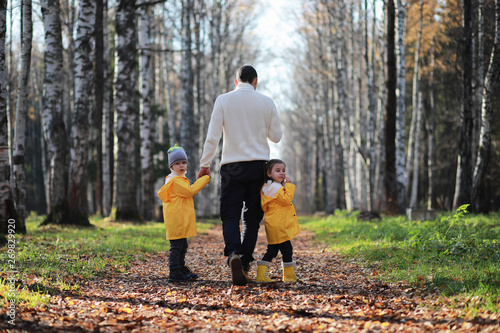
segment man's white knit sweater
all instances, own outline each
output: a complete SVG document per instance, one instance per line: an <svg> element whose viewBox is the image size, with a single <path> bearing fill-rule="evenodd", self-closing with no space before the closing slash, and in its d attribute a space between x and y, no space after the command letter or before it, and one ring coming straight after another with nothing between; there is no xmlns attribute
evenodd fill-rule
<svg viewBox="0 0 500 333"><path fill-rule="evenodd" d="M216 153L218 144L223 133L223 145L221 165L236 162L259 160L269 160L270 154L268 139L277 144L283 136L276 107L274 101L269 97L257 92L251 84L240 82L233 91L218 96L215 102L200 163L200 167L209 167Z"/></svg>

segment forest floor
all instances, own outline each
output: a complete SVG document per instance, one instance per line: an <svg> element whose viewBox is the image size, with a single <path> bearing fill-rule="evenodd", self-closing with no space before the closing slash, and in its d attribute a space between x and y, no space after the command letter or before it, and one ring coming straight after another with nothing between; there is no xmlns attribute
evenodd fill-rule
<svg viewBox="0 0 500 333"><path fill-rule="evenodd" d="M242 287L232 286L229 270L222 255L223 245L221 227L217 226L191 239L186 260L190 268L200 276L199 280L187 283L168 283L168 253L141 256L123 273L115 272L103 277L78 281L80 287L76 292L53 290L48 304L30 308L16 309L15 327L0 320L0 332L216 332L380 332L500 332L500 316L496 314L469 314L449 304L440 294L402 284L388 284L377 279L377 271L370 271L334 253L325 251L325 247L314 245L314 233L303 231L293 242L297 276L303 280L299 283L287 284L280 282L265 284L252 283ZM262 229L256 249L256 256L261 256L265 250L265 236ZM270 276L277 279L281 277L280 260L274 260ZM5 309L0 309L0 318L6 318ZM255 277L255 264L252 272Z"/></svg>

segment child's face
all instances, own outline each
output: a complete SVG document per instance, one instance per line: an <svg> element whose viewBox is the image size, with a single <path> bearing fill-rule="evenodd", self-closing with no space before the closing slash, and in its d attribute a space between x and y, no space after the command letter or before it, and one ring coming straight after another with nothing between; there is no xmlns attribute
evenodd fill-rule
<svg viewBox="0 0 500 333"><path fill-rule="evenodd" d="M284 181L286 177L286 168L285 164L278 163L274 165L273 166L271 170L272 171L268 171L268 176L273 180L280 183Z"/></svg>
<svg viewBox="0 0 500 333"><path fill-rule="evenodd" d="M188 163L185 161L181 161L173 164L171 168L177 173L179 174L183 174L186 172Z"/></svg>

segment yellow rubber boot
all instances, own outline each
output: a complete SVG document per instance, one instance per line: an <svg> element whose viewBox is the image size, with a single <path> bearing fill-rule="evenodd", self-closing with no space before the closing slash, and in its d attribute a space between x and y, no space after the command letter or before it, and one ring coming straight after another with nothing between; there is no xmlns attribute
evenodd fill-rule
<svg viewBox="0 0 500 333"><path fill-rule="evenodd" d="M271 262L265 261L257 261L257 278L256 276L255 282L260 283L265 283L274 282L274 280L270 279L268 276L268 270L270 263Z"/></svg>
<svg viewBox="0 0 500 333"><path fill-rule="evenodd" d="M283 281L286 282L295 282L299 281L295 274L295 262L284 262L282 263L283 271Z"/></svg>

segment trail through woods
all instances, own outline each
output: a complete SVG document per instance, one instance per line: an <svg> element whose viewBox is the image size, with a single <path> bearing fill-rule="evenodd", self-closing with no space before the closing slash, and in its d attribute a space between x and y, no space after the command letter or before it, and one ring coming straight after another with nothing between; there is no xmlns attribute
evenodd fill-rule
<svg viewBox="0 0 500 333"><path fill-rule="evenodd" d="M293 242L298 275L304 282L295 284L274 283L265 285L252 283L243 287L232 287L229 272L223 255L222 229L218 226L191 239L187 257L188 266L200 275L199 281L188 283L168 283L167 252L139 257L125 273L111 273L105 277L78 281L80 289L77 293L60 291L54 291L49 304L30 309L17 309L15 327L8 325L4 309L0 310L0 332L216 332L398 332L500 332L500 317L496 314L478 314L469 319L462 310L451 308L447 301L423 288L410 288L402 284L387 284L376 279L377 272L364 269L354 262L347 262L336 254L325 251L325 247L313 245L313 233L303 231ZM265 236L262 228L255 256L261 257L265 250ZM281 277L280 260L272 263L271 277ZM255 277L255 265L252 270Z"/></svg>

